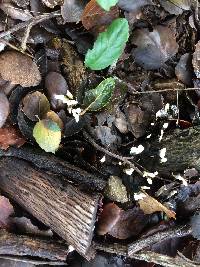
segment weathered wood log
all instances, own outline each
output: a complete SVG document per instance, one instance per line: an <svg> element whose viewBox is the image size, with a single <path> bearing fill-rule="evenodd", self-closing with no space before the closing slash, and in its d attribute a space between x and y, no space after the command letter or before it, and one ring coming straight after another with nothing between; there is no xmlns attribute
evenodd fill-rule
<svg viewBox="0 0 200 267"><path fill-rule="evenodd" d="M28 236L11 234L5 231L0 231L0 255L26 256L37 257L39 257L43 259L54 260L65 261L67 257L67 244L61 243L51 239L44 239L36 237L33 238Z"/></svg>
<svg viewBox="0 0 200 267"><path fill-rule="evenodd" d="M52 154L44 152L40 149L33 148L29 146L24 146L19 148L12 147L7 150L0 150L0 157L4 156L22 159L26 160L40 169L62 176L62 179L67 181L67 180L76 184L83 187L83 189L91 191L102 191L106 185L106 181L101 177L87 172L63 160L58 158Z"/></svg>
<svg viewBox="0 0 200 267"><path fill-rule="evenodd" d="M47 174L35 169L28 163L22 160L5 157L0 159L0 189L7 193L15 201L39 220L48 226L77 250L81 254L87 258L92 257L92 253L89 252L95 226L97 208L101 196L98 194L90 196L80 191L75 187L70 184L63 186L61 181Z"/></svg>
<svg viewBox="0 0 200 267"><path fill-rule="evenodd" d="M141 160L141 165L150 170L158 171L161 174L169 174L173 172L180 172L185 170L185 169L193 167L199 171L200 171L200 127L192 128L193 127L183 130L179 129L169 132L165 133L161 141L162 142L156 142L150 143L150 148L146 155L143 156ZM166 148L166 155L167 161L163 163L160 162L159 152L161 148Z"/></svg>

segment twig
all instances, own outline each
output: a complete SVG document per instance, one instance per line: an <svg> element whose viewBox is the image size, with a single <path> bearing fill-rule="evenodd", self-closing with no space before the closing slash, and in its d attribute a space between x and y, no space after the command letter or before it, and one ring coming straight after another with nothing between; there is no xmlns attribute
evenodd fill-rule
<svg viewBox="0 0 200 267"><path fill-rule="evenodd" d="M100 151L104 152L106 154L123 162L127 164L136 171L139 175L143 176L143 172L131 162L127 159L125 157L121 156L109 151L109 150L106 149L97 144L91 136L85 131L83 131L83 134L86 139L97 149Z"/></svg>
<svg viewBox="0 0 200 267"><path fill-rule="evenodd" d="M33 26L33 23L30 23L27 27L25 31L24 35L21 42L21 50L24 51L26 50L26 46L30 33L31 30Z"/></svg>
<svg viewBox="0 0 200 267"><path fill-rule="evenodd" d="M196 267L200 265L185 259L184 259L179 256L176 256L175 258L165 255L164 255L150 251L141 251L141 252L134 254L130 257L138 260L142 260L148 262L150 262L161 265L161 266L170 267Z"/></svg>
<svg viewBox="0 0 200 267"><path fill-rule="evenodd" d="M168 229L165 230L161 232L161 231L158 232L153 235L146 237L141 238L141 239L136 241L129 245L128 250L128 256L130 257L135 253L156 243L166 240L170 238L187 236L188 235L192 232L191 227L187 225L183 225L185 226L178 226Z"/></svg>
<svg viewBox="0 0 200 267"><path fill-rule="evenodd" d="M56 17L61 16L60 11L56 11L56 12L47 13L45 14L39 15L27 21L16 24L15 26L11 28L6 31L0 33L0 39L5 37L6 36L11 34L19 30L29 26L30 24L35 25L43 21Z"/></svg>
<svg viewBox="0 0 200 267"><path fill-rule="evenodd" d="M22 257L12 256L0 255L0 257L1 259L10 260L18 262L22 262L36 265L45 265L60 266L64 266L68 265L67 263L58 261L45 261L35 260L31 260L27 258Z"/></svg>
<svg viewBox="0 0 200 267"><path fill-rule="evenodd" d="M146 94L160 93L172 91L176 92L179 91L187 91L200 90L200 88L196 87L192 88L171 88L156 90L140 91L136 91L136 90L131 84L127 82L122 80L115 76L115 79L119 82L125 85L130 89L131 89L131 92L130 93L135 95Z"/></svg>

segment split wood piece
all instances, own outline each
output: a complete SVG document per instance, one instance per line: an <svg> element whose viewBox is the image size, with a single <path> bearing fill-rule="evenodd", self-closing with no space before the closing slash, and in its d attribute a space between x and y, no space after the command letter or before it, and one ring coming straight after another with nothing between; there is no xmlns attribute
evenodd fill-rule
<svg viewBox="0 0 200 267"><path fill-rule="evenodd" d="M15 201L39 220L48 226L77 250L81 254L86 258L89 259L94 255L94 249L90 247L93 236L93 232L95 227L96 215L98 206L101 196L97 194L93 196L90 196L80 191L75 187L69 184L63 187L62 183L59 179L55 179L50 175L34 169L30 164L22 160L5 157L0 159L0 189L8 194Z"/></svg>
<svg viewBox="0 0 200 267"><path fill-rule="evenodd" d="M173 172L177 173L183 171L188 168L192 167L200 171L200 141L199 143L200 135L200 127L191 128L193 127L184 130L178 129L173 131L169 133L169 132L164 133L161 142L150 143L151 147L149 152L141 159L140 164L149 170L157 171L161 174L168 175ZM167 159L167 161L163 163L160 162L159 150L166 147L166 152L165 156ZM158 157L151 157L157 153Z"/></svg>
<svg viewBox="0 0 200 267"><path fill-rule="evenodd" d="M40 169L56 174L61 175L63 180L67 180L79 185L83 187L83 189L90 191L102 191L106 185L106 181L102 177L95 175L89 173L63 160L58 158L51 154L46 153L39 149L32 148L28 146L24 146L20 148L16 148L12 147L7 150L0 150L0 156L4 156L17 158L26 160Z"/></svg>
<svg viewBox="0 0 200 267"><path fill-rule="evenodd" d="M169 267L195 267L199 266L199 263L197 263L193 262L186 258L181 258L180 256L176 256L175 258L165 255L164 255L150 251L142 251L132 255L132 258L139 260L140 260L153 263L158 264L162 266Z"/></svg>
<svg viewBox="0 0 200 267"><path fill-rule="evenodd" d="M12 234L3 230L1 231L0 232L0 255L24 256L38 257L43 259L47 259L52 261L65 261L67 257L67 244L57 242L57 241L50 239L45 239L39 238Z"/></svg>

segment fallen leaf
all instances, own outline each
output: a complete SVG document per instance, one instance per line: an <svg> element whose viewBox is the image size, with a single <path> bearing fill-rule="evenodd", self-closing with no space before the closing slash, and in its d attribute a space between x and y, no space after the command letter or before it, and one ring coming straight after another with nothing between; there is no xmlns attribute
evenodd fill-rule
<svg viewBox="0 0 200 267"><path fill-rule="evenodd" d="M200 41L198 41L195 47L195 52L193 53L193 57L192 62L194 70L195 73L197 78L200 78L200 60L199 56L200 50Z"/></svg>
<svg viewBox="0 0 200 267"><path fill-rule="evenodd" d="M28 118L33 121L38 121L38 119L42 119L47 112L50 111L50 105L48 100L46 96L40 92L38 91L27 94L22 100L23 106L23 111Z"/></svg>
<svg viewBox="0 0 200 267"><path fill-rule="evenodd" d="M12 84L19 84L24 87L26 87L35 86L39 84L41 80L41 76L37 66L36 64L30 57L18 52L14 51L6 51L8 52L1 53L0 56L0 73L3 79L7 81L11 81Z"/></svg>
<svg viewBox="0 0 200 267"><path fill-rule="evenodd" d="M55 122L55 124L56 122L62 131L64 127L64 124L62 120L58 115L58 114L51 110L45 114L44 119L49 119Z"/></svg>
<svg viewBox="0 0 200 267"><path fill-rule="evenodd" d="M165 212L168 217L171 218L175 219L176 217L176 213L174 211L170 210L154 198L145 193L146 196L142 199L138 201L139 204L141 209L142 209L145 214L151 214L155 212L160 211Z"/></svg>
<svg viewBox="0 0 200 267"><path fill-rule="evenodd" d="M5 150L9 148L9 146L15 145L15 146L19 147L23 145L26 141L21 135L19 131L11 125L7 124L2 128L0 128L0 148Z"/></svg>
<svg viewBox="0 0 200 267"><path fill-rule="evenodd" d="M116 5L118 1L119 0L96 0L97 2L104 10L109 11L111 7Z"/></svg>
<svg viewBox="0 0 200 267"><path fill-rule="evenodd" d="M4 228L8 226L9 220L9 216L11 216L14 212L13 206L11 205L10 200L3 196L0 196L0 228Z"/></svg>
<svg viewBox="0 0 200 267"><path fill-rule="evenodd" d="M120 8L126 11L131 12L135 11L139 9L140 9L146 5L153 5L152 0L139 0L141 1L135 0L119 0L118 5Z"/></svg>
<svg viewBox="0 0 200 267"><path fill-rule="evenodd" d="M113 94L115 87L115 80L112 78L108 78L104 80L94 89L93 89L86 91L83 103L85 107L86 110L91 111L96 111L101 109L107 105L108 105L109 102Z"/></svg>
<svg viewBox="0 0 200 267"><path fill-rule="evenodd" d="M116 134L112 132L112 128L110 128L107 126L96 126L94 130L94 133L96 137L96 139L100 139L101 142L103 146L108 147L112 150L112 149L116 148L116 146L120 144L121 140L121 138Z"/></svg>
<svg viewBox="0 0 200 267"><path fill-rule="evenodd" d="M14 6L10 3L1 3L0 5L0 9L4 11L5 14L9 16L13 19L24 21L27 21L33 18L32 14L26 9L26 10L18 8Z"/></svg>
<svg viewBox="0 0 200 267"><path fill-rule="evenodd" d="M97 229L97 233L100 235L104 235L108 233L116 223L118 220L120 216L121 210L116 204L112 203L107 203L103 208L103 210L100 215L98 221Z"/></svg>
<svg viewBox="0 0 200 267"><path fill-rule="evenodd" d="M117 7L113 7L108 11L102 9L95 0L90 0L92 1L89 1L85 8L81 18L83 26L88 30L92 29L93 28L97 28L97 29L103 26L103 31L104 29L104 27L108 25L115 19L119 17L119 10Z"/></svg>
<svg viewBox="0 0 200 267"><path fill-rule="evenodd" d="M86 67L88 67L93 70L99 70L104 69L118 60L122 53L128 40L129 36L129 27L128 22L127 20L123 18L118 18L120 19L115 19L108 27L105 32L100 33L97 39L94 44L93 48L87 52L85 59L85 63Z"/></svg>
<svg viewBox="0 0 200 267"><path fill-rule="evenodd" d="M40 147L46 151L47 152L55 153L55 152L59 147L61 140L61 130L58 125L58 124L53 121L49 119L43 119L36 123L36 124L33 130L33 136Z"/></svg>
<svg viewBox="0 0 200 267"><path fill-rule="evenodd" d="M69 22L79 22L81 20L81 16L83 12L85 6L87 2L86 0L64 0L64 2L62 6L61 7L61 14L64 20L64 23Z"/></svg>
<svg viewBox="0 0 200 267"><path fill-rule="evenodd" d="M118 239L127 239L131 237L139 235L144 228L147 224L148 222L149 216L144 214L144 212L140 209L136 207L135 208L127 210L128 211L123 211L120 213L120 217L116 223L111 229L108 233L114 237Z"/></svg>
<svg viewBox="0 0 200 267"><path fill-rule="evenodd" d="M177 43L174 35L170 28L163 26L157 25L152 32L145 28L136 30L133 32L133 36L132 43L138 47L132 50L132 54L135 62L147 70L152 70L160 68L165 62L177 53L179 47Z"/></svg>
<svg viewBox="0 0 200 267"><path fill-rule="evenodd" d="M58 5L62 5L63 1L64 0L42 0L42 1L47 7L52 8L53 8Z"/></svg>
<svg viewBox="0 0 200 267"><path fill-rule="evenodd" d="M171 14L178 15L182 14L184 10L189 10L191 6L191 0L159 0L160 4L165 10Z"/></svg>
<svg viewBox="0 0 200 267"><path fill-rule="evenodd" d="M10 107L9 102L6 95L4 93L0 93L0 129L3 126L6 121L10 111Z"/></svg>
<svg viewBox="0 0 200 267"><path fill-rule="evenodd" d="M194 237L198 240L200 240L200 213L196 213L191 219L192 234L193 236Z"/></svg>
<svg viewBox="0 0 200 267"><path fill-rule="evenodd" d="M187 54L182 55L178 63L175 68L175 73L179 81L180 81L189 86L191 86L192 82L192 73L193 75L192 66L192 58L190 53L185 53Z"/></svg>

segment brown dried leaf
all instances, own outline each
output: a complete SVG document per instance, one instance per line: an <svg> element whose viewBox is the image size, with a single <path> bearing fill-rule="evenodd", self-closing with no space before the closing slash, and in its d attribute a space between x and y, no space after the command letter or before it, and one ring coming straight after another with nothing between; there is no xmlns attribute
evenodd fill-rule
<svg viewBox="0 0 200 267"><path fill-rule="evenodd" d="M49 113L48 111L44 117L44 119L49 119L55 122L55 124L56 122L62 131L64 128L64 124L60 117L55 112L50 110Z"/></svg>
<svg viewBox="0 0 200 267"><path fill-rule="evenodd" d="M170 210L154 198L145 193L146 196L142 199L138 201L139 204L141 209L142 209L145 214L151 214L155 212L160 211L165 212L168 217L171 218L176 218L176 213L174 211Z"/></svg>
<svg viewBox="0 0 200 267"><path fill-rule="evenodd" d="M0 73L3 79L7 81L11 81L12 84L19 84L24 87L26 87L35 86L39 84L41 80L41 76L37 66L35 62L29 57L21 53L14 51L9 51L2 53L0 56Z"/></svg>
<svg viewBox="0 0 200 267"><path fill-rule="evenodd" d="M116 223L119 220L121 211L122 211L116 204L112 203L107 203L103 208L102 214L101 212L98 222L97 231L97 233L100 235L104 235L108 233Z"/></svg>
<svg viewBox="0 0 200 267"><path fill-rule="evenodd" d="M3 126L6 121L9 114L10 110L9 102L6 95L4 93L0 93L0 129Z"/></svg>
<svg viewBox="0 0 200 267"><path fill-rule="evenodd" d="M133 36L132 43L138 47L132 50L132 54L136 63L140 65L147 70L151 70L160 68L165 62L177 53L179 47L176 41L175 35L169 27L157 25L151 33L148 29L142 28L144 29L139 29L133 32Z"/></svg>
<svg viewBox="0 0 200 267"><path fill-rule="evenodd" d="M9 216L13 214L14 212L13 206L10 203L9 199L5 198L4 196L0 196L0 228L3 228L8 226L9 220L8 221Z"/></svg>
<svg viewBox="0 0 200 267"><path fill-rule="evenodd" d="M119 10L117 6L112 7L110 10L111 11L106 11L101 8L96 1L97 0L91 0L86 6L82 15L82 22L83 26L88 30L96 28L99 32L100 27L102 32L104 30L106 25L108 25L115 19L119 17Z"/></svg>
<svg viewBox="0 0 200 267"><path fill-rule="evenodd" d="M5 150L9 148L9 146L14 145L16 145L18 147L22 146L26 141L21 135L18 130L16 130L12 125L8 125L8 123L6 126L0 129L0 148Z"/></svg>
<svg viewBox="0 0 200 267"><path fill-rule="evenodd" d="M25 10L18 8L14 6L10 3L1 3L0 5L0 9L4 11L5 14L9 16L13 19L15 19L23 21L27 21L33 18L32 14L27 10Z"/></svg>
<svg viewBox="0 0 200 267"><path fill-rule="evenodd" d="M195 48L195 52L193 53L193 57L192 62L194 70L195 73L197 78L200 78L200 59L199 55L200 51L200 41L198 41Z"/></svg>
<svg viewBox="0 0 200 267"><path fill-rule="evenodd" d="M64 3L61 8L61 14L64 20L64 23L69 22L79 22L81 20L81 16L83 12L85 6L87 2L86 0L64 0Z"/></svg>
<svg viewBox="0 0 200 267"><path fill-rule="evenodd" d="M140 209L136 207L134 208L126 211L122 211L120 214L120 218L119 219L109 232L109 234L118 239L126 239L135 236L139 235L146 225L147 225L149 216L144 214L144 212Z"/></svg>

